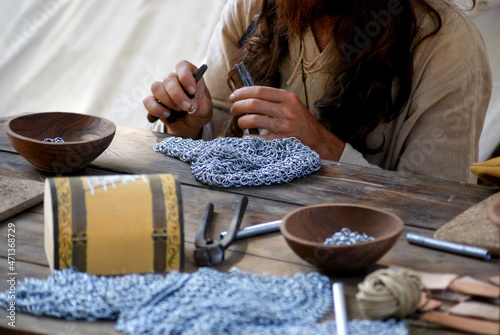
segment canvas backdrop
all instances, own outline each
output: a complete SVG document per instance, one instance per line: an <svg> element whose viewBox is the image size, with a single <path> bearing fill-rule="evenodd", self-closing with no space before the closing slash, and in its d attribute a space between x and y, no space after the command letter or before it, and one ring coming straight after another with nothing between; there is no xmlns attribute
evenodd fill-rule
<svg viewBox="0 0 500 335"><path fill-rule="evenodd" d="M141 101L150 91L152 81L163 79L166 74L173 71L178 60L186 59L197 65L202 65L212 31L217 23L226 0L0 0L0 116L4 116L45 111L70 111L102 116L120 125L139 128L147 128L146 113ZM480 161L485 160L500 141L500 44L497 39L500 32L500 0L479 1L477 9L470 13L483 35L487 45L493 74L494 91L480 145ZM470 0L456 0L466 2Z"/></svg>

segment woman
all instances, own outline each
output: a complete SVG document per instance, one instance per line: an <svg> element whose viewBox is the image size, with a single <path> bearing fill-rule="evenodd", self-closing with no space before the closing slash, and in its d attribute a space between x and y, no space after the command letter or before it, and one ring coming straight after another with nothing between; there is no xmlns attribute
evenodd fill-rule
<svg viewBox="0 0 500 335"><path fill-rule="evenodd" d="M178 62L175 73L152 85L152 95L144 99L144 105L150 114L160 117L168 133L195 138L209 139L215 136L241 136L243 129L259 128L264 139L295 137L314 150L324 159L467 182L476 182L468 167L476 160L478 142L491 92L491 75L483 41L474 24L455 6L441 1L409 0L361 0L352 2L293 0L229 0L211 41L207 60L208 70L204 80L195 85L192 74L197 68L186 61ZM243 88L233 91L227 83L235 64L244 61L257 86ZM174 122L167 121L169 110L157 102L173 109L193 112ZM190 100L185 92L195 95Z"/></svg>

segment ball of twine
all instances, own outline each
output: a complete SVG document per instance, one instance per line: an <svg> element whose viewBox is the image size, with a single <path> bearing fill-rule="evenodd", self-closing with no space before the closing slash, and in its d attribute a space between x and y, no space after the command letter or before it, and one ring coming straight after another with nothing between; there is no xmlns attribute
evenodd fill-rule
<svg viewBox="0 0 500 335"><path fill-rule="evenodd" d="M365 278L363 282L358 285L359 292L356 295L356 299L364 317L370 319L386 319L391 317L395 317L401 319L411 314L416 311L420 299L421 291L421 285L419 277L414 273L410 271L398 271L383 269L374 272Z"/></svg>

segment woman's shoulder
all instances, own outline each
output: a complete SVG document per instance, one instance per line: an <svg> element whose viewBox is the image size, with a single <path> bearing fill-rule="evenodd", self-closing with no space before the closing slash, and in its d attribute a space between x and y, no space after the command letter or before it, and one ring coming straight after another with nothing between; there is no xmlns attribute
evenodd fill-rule
<svg viewBox="0 0 500 335"><path fill-rule="evenodd" d="M253 20L259 9L261 5L262 0L228 0L225 6L225 16L231 16L233 21L239 23L240 26L246 29Z"/></svg>
<svg viewBox="0 0 500 335"><path fill-rule="evenodd" d="M257 12L260 7L260 0L224 0L225 2L221 13L221 17L212 37L212 42L217 39L221 40L224 45L230 45L238 48L238 41L245 32L250 24L254 19Z"/></svg>
<svg viewBox="0 0 500 335"><path fill-rule="evenodd" d="M459 80L460 76L471 71L477 71L487 76L489 72L489 63L485 45L480 32L471 19L459 8L455 4L440 0L428 1L440 15L442 24L440 30L433 35L426 38L417 46L414 56L414 67L415 79L423 86L435 87L440 84L453 80ZM428 12L421 7L417 7L419 38L430 34L435 28L436 21ZM420 80L427 77L427 80Z"/></svg>
<svg viewBox="0 0 500 335"><path fill-rule="evenodd" d="M460 8L453 1L433 0L427 0L427 3L435 9L441 18L441 28L431 39L437 40L441 43L450 45L454 44L458 47L463 47L467 49L473 46L481 48L485 48L481 34L471 18ZM437 22L434 16L426 9L422 7L418 1L415 1L416 5L415 10L417 14L418 35L419 39L433 32Z"/></svg>

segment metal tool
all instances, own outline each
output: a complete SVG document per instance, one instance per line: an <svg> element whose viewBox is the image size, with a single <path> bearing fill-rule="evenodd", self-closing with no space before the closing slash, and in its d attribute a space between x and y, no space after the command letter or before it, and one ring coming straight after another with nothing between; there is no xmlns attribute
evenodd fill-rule
<svg viewBox="0 0 500 335"><path fill-rule="evenodd" d="M335 282L332 286L334 306L334 309L336 325L337 335L348 335L348 320L346 307L345 302L345 298L343 288L343 284L340 282Z"/></svg>
<svg viewBox="0 0 500 335"><path fill-rule="evenodd" d="M244 63L240 61L240 63L235 65L235 67L237 71L238 77L241 82L242 86L254 86L254 82Z"/></svg>
<svg viewBox="0 0 500 335"><path fill-rule="evenodd" d="M169 108L162 103L158 100L157 101L158 103L164 107L170 110L170 115L167 119L168 122L171 123L176 121L187 114L187 112L183 111L177 111ZM194 72L193 75L194 78L196 83L202 78L207 69L208 68L206 64L204 64ZM159 118L148 113L147 118L150 123L152 123L156 122ZM191 100L194 96L189 95L185 90L185 92Z"/></svg>
<svg viewBox="0 0 500 335"><path fill-rule="evenodd" d="M248 203L248 198L244 195L240 200L238 204L225 236L215 240L210 239L206 237L207 227L213 215L214 205L210 202L206 208L196 234L195 241L194 259L196 264L199 266L211 266L221 263L224 259L225 250L232 242L241 224L242 219Z"/></svg>
<svg viewBox="0 0 500 335"><path fill-rule="evenodd" d="M418 235L413 233L408 233L406 236L408 242L412 244L444 251L466 256L477 258L481 259L488 262L491 258L490 252L486 249L440 240L423 236Z"/></svg>
<svg viewBox="0 0 500 335"><path fill-rule="evenodd" d="M277 220L269 222L257 224L240 229L235 235L234 240L238 240L269 233L273 232L277 232L280 230L280 226L283 220ZM226 231L220 233L220 239L227 235Z"/></svg>
<svg viewBox="0 0 500 335"><path fill-rule="evenodd" d="M236 78L231 78L231 80L233 84L233 89L250 86L254 86L255 85L253 80L244 63L242 62L241 62L235 65L235 72ZM243 133L245 134L243 135L255 134L259 134L259 130L257 129L245 129Z"/></svg>

